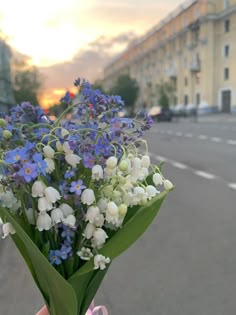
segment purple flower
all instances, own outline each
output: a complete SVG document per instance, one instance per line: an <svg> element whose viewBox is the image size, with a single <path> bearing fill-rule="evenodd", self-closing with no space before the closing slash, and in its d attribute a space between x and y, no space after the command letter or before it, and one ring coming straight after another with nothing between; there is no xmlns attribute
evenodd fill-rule
<svg viewBox="0 0 236 315"><path fill-rule="evenodd" d="M18 173L20 176L24 177L24 178L26 182L30 182L32 179L36 178L38 174L37 169L37 164L33 163L25 163Z"/></svg>
<svg viewBox="0 0 236 315"><path fill-rule="evenodd" d="M85 187L87 186L83 185L83 181L81 180L77 180L79 181L73 181L71 184L70 192L74 193L79 196L80 195L81 195L83 189L87 188Z"/></svg>
<svg viewBox="0 0 236 315"><path fill-rule="evenodd" d="M62 263L61 258L61 251L59 250L50 250L49 255L49 260L51 264L60 265Z"/></svg>
<svg viewBox="0 0 236 315"><path fill-rule="evenodd" d="M75 176L75 170L71 169L72 170L67 170L64 175L64 177L65 179L72 178Z"/></svg>
<svg viewBox="0 0 236 315"><path fill-rule="evenodd" d="M26 151L25 148L17 148L11 151L8 151L5 156L4 161L9 164L13 164L18 162L27 157L26 155Z"/></svg>
<svg viewBox="0 0 236 315"><path fill-rule="evenodd" d="M86 168L92 168L95 164L95 160L96 162L95 156L89 153L85 153L83 157L83 163Z"/></svg>
<svg viewBox="0 0 236 315"><path fill-rule="evenodd" d="M36 153L33 155L33 159L35 163L36 163L38 168L38 172L39 174L42 173L44 175L46 175L47 164L43 158L41 153Z"/></svg>

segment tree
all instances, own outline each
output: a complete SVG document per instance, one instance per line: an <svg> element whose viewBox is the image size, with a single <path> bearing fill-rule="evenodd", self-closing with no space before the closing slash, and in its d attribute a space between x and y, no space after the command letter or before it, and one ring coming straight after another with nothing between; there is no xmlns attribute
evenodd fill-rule
<svg viewBox="0 0 236 315"><path fill-rule="evenodd" d="M175 90L175 89L174 85L170 82L162 82L157 86L158 90L159 97L158 101L159 105L164 108L168 108L173 98L173 97Z"/></svg>
<svg viewBox="0 0 236 315"><path fill-rule="evenodd" d="M133 116L135 103L137 99L139 91L139 87L137 82L134 78L133 80L129 75L121 75L117 80L115 84L111 89L108 94L120 95L124 101L128 111L131 116Z"/></svg>
<svg viewBox="0 0 236 315"><path fill-rule="evenodd" d="M42 79L37 67L33 66L28 66L26 62L24 61L20 61L22 62L15 63L14 67L15 69L13 76L14 97L17 104L19 104L24 101L28 101L29 102L33 105L37 105L39 104L38 97L39 91L42 85Z"/></svg>

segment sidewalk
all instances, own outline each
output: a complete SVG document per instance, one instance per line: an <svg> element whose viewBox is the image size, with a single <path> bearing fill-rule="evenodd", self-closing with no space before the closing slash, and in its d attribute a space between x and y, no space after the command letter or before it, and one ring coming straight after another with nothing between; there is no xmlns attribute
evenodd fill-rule
<svg viewBox="0 0 236 315"><path fill-rule="evenodd" d="M197 122L201 123L208 123L206 122L213 123L217 123L217 122L221 123L234 122L236 123L236 114L230 114L220 113L215 113L217 114L198 115L197 120ZM196 117L190 116L191 117L182 118L178 118L178 121L181 122L191 122L196 121Z"/></svg>

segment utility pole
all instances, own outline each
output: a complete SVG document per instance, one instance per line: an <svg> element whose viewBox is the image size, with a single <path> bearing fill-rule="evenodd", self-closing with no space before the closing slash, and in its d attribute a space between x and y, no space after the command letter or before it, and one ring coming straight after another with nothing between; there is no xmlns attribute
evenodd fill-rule
<svg viewBox="0 0 236 315"><path fill-rule="evenodd" d="M11 52L9 47L6 43L0 32L0 112L5 111L3 112L8 111L10 107L11 107L15 104L14 100L14 96L12 84L11 71L10 60L11 56Z"/></svg>

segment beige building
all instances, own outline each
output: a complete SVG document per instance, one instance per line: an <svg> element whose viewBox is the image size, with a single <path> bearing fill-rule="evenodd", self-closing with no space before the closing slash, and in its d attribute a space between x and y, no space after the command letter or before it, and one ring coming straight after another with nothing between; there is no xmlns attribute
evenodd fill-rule
<svg viewBox="0 0 236 315"><path fill-rule="evenodd" d="M129 74L139 82L140 92L137 106L140 110L145 102L149 107L157 105L159 100L158 87L162 82L166 82L175 88L170 99L171 105L186 105L198 107L200 111L205 112L218 110L225 112L236 111L236 0L187 0L144 36L137 41L128 49L112 61L104 70L104 86L107 90L112 86L120 74Z"/></svg>

